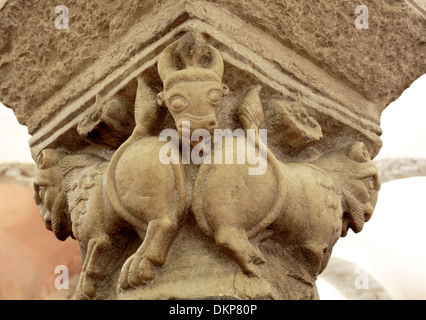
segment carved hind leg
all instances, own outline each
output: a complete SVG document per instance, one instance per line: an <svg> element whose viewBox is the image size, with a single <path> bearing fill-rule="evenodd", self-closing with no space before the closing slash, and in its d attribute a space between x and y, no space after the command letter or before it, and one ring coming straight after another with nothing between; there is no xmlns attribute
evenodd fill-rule
<svg viewBox="0 0 426 320"><path fill-rule="evenodd" d="M233 226L227 226L225 227L219 227L216 231L215 236L215 240L218 245L230 250L232 254L236 259L247 275L257 276L256 265L259 264L264 263L266 260L258 249L254 247L247 237L246 233L243 229Z"/></svg>
<svg viewBox="0 0 426 320"><path fill-rule="evenodd" d="M108 239L105 237L99 237L90 239L87 245L87 250L81 273L76 291L77 299L82 300L88 300L96 298L96 285L97 281L105 276L105 271L101 266L100 262L104 256L110 246Z"/></svg>
<svg viewBox="0 0 426 320"><path fill-rule="evenodd" d="M167 254L177 229L177 223L173 221L170 217L164 217L162 218L153 220L149 223L143 243L135 253L129 257L123 266L120 277L119 284L121 288L126 289L130 287L136 287L142 284L145 284L152 280L155 276L154 267L163 265L165 261Z"/></svg>

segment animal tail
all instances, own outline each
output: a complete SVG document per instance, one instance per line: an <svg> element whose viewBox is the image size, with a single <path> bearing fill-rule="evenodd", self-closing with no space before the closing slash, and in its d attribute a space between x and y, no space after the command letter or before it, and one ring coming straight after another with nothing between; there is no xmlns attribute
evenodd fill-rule
<svg viewBox="0 0 426 320"><path fill-rule="evenodd" d="M266 145L264 145L259 136L259 127L264 123L264 114L260 96L261 86L258 85L249 90L249 91L243 99L238 110L239 119L244 129L256 129L256 134L254 143L257 150L260 150L262 144L262 148L266 148L266 159L276 178L277 184L277 189L275 202L271 210L258 225L247 231L247 236L251 239L267 228L270 224L274 222L284 206L284 204L286 197L287 187L285 179L285 172L279 161Z"/></svg>
<svg viewBox="0 0 426 320"><path fill-rule="evenodd" d="M139 76L137 79L138 83L136 96L135 103L135 112L134 110L136 127L143 128L145 132L152 133L160 127L159 123L164 120L167 112L166 108L159 108L157 101L157 93L148 85L143 77Z"/></svg>

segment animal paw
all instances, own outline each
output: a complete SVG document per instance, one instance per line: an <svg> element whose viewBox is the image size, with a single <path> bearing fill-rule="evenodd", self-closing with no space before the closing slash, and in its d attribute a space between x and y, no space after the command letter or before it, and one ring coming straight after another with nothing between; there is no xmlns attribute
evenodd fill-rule
<svg viewBox="0 0 426 320"><path fill-rule="evenodd" d="M124 264L120 275L119 284L122 289L135 288L141 285L149 284L148 283L155 278L155 273L153 270L153 263L149 259L142 255L135 253Z"/></svg>
<svg viewBox="0 0 426 320"><path fill-rule="evenodd" d="M94 281L89 277L88 277L86 273L82 273L80 276L76 292L76 298L79 300L92 300L95 298L96 292Z"/></svg>
<svg viewBox="0 0 426 320"><path fill-rule="evenodd" d="M260 252L259 250L252 248L248 254L248 258L247 261L242 262L242 266L245 273L250 276L259 276L259 270L258 265L266 262L266 260Z"/></svg>

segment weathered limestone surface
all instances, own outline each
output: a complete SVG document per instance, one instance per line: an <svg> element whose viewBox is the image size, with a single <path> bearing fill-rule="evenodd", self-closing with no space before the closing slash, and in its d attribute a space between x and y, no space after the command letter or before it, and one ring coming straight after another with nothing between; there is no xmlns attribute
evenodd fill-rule
<svg viewBox="0 0 426 320"><path fill-rule="evenodd" d="M352 25L355 19L354 4L347 1L273 1L266 4L262 1L237 1L221 0L205 3L198 1L74 1L69 4L71 29L61 32L53 28L55 16L54 11L56 1L28 2L10 0L1 10L2 24L1 63L2 67L1 96L5 104L16 109L21 122L29 125L31 133L35 131L46 112L35 113L34 108L39 106L67 84L69 79L86 71L91 66L97 64L106 51L111 50L134 25L142 22L155 38L160 36L164 29L152 29L153 24L165 26L171 24L176 17L184 12L221 28L221 22L216 15L206 14L211 9L225 8L228 14L264 31L284 45L343 81L350 88L375 104L381 110L398 96L410 83L421 75L425 67L425 28L424 16L414 10L403 1L366 1L362 3L369 8L371 16L369 30L358 30ZM22 116L31 104L32 117ZM257 39L253 37L251 44L255 44ZM14 76L9 78L12 69ZM417 68L411 67L418 62Z"/></svg>
<svg viewBox="0 0 426 320"><path fill-rule="evenodd" d="M368 1L364 4L370 9L369 30L354 28L354 4L344 1L273 1L266 4L256 1L113 1L72 1L69 6L71 28L64 30L54 28L56 2L28 2L8 0L0 11L2 34L0 68L0 95L3 103L14 109L20 122L28 126L30 133L35 135L33 144L51 134L48 128L52 121L62 125L49 129L54 131L68 122L68 118L76 115L70 104L90 106L92 98L100 91L95 86L106 82L107 75L118 72L117 67L135 58L135 54L166 35L170 30L178 30L189 21L202 22L225 34L233 52L240 46L245 46L244 58L249 60L252 53L259 54L277 73L288 75L285 85L290 86L289 79L293 83L288 94L301 90L297 87L304 84L308 90L330 98L357 117L369 120L361 125L378 134L380 130L372 124L379 124L380 115L385 106L399 96L425 69L425 13L402 1ZM343 112L337 107L336 113Z"/></svg>
<svg viewBox="0 0 426 320"><path fill-rule="evenodd" d="M357 29L354 24L357 17L354 4L346 1L199 1L69 1L69 29L55 29L55 2L46 0L35 2L7 0L0 7L0 52L0 100L15 111L18 120L29 127L31 151L38 169L35 181L35 198L45 225L58 239L75 238L80 245L83 265L77 291L78 299L187 299L217 297L248 299L317 299L315 279L326 267L335 242L350 229L358 233L372 216L380 186L377 169L372 161L381 148L380 116L383 109L426 70L426 24L424 9L413 1L368 1L369 29ZM228 129L240 135L232 137L230 146L209 138L217 129ZM234 152L229 163L224 160L229 149ZM195 134L201 134L204 140L187 140ZM238 153L242 141L247 148Z"/></svg>

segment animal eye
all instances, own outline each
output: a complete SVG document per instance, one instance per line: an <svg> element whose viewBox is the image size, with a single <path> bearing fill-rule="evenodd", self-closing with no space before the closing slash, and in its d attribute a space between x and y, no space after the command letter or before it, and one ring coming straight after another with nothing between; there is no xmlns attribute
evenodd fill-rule
<svg viewBox="0 0 426 320"><path fill-rule="evenodd" d="M38 204L36 205L40 205L39 204L44 201L45 196L45 192L46 192L45 188L40 186L37 191L38 191L37 194L38 192L37 196L38 194L38 199L40 203Z"/></svg>
<svg viewBox="0 0 426 320"><path fill-rule="evenodd" d="M187 103L186 102L183 98L179 97L174 97L176 98L172 98L170 102L170 108L174 110L175 111L181 111L185 106L186 108Z"/></svg>
<svg viewBox="0 0 426 320"><path fill-rule="evenodd" d="M370 193L373 189L374 191L375 184L374 179L375 178L371 177L370 178L365 180L365 183L368 190Z"/></svg>
<svg viewBox="0 0 426 320"><path fill-rule="evenodd" d="M216 105L220 102L220 100L222 97L222 92L218 90L211 90L208 94L207 99L208 97L208 100L211 104Z"/></svg>

